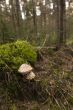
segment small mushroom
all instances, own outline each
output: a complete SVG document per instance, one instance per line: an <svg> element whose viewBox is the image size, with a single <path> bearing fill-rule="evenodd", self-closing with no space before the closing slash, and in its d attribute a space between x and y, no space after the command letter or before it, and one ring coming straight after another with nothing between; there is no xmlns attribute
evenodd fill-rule
<svg viewBox="0 0 73 110"><path fill-rule="evenodd" d="M28 74L26 79L31 80L35 78L35 74L31 71L29 75Z"/></svg>
<svg viewBox="0 0 73 110"><path fill-rule="evenodd" d="M25 75L27 80L31 80L35 78L35 74L31 71L34 69L29 65L27 64L23 64L19 67L18 72L21 73L24 77Z"/></svg>

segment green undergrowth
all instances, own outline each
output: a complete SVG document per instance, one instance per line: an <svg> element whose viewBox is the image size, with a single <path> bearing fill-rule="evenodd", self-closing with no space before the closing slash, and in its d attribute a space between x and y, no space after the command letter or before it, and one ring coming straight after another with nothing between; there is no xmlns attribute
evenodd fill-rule
<svg viewBox="0 0 73 110"><path fill-rule="evenodd" d="M15 69L17 71L20 65L24 63L30 63L34 64L36 60L37 54L36 56L36 52L33 46L31 46L28 42L24 41L19 41L19 40L13 43L10 43L4 44L0 46L0 71L1 71L6 68L10 69L14 71Z"/></svg>

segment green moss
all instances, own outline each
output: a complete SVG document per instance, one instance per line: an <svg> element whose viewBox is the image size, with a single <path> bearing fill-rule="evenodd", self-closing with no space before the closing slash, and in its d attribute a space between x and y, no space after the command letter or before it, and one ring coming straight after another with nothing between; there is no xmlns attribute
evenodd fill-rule
<svg viewBox="0 0 73 110"><path fill-rule="evenodd" d="M28 42L24 41L17 41L15 44L15 45L17 48L17 50L21 57L22 55L24 59L27 59L28 63L30 61L31 62L35 62L36 60L36 56L37 58L36 53L34 49L35 48L31 46Z"/></svg>
<svg viewBox="0 0 73 110"><path fill-rule="evenodd" d="M23 41L19 41L19 40L13 43L10 43L4 44L0 46L0 67L2 67L6 65L9 65L7 66L14 70L17 70L21 64L26 63L30 63L28 62L33 63L35 63L37 57L36 52L34 49L35 48L28 43L29 42Z"/></svg>
<svg viewBox="0 0 73 110"><path fill-rule="evenodd" d="M18 57L14 57L13 56L11 65L12 69L16 70L17 69L18 69L21 64L26 63L28 62L26 60L22 58L17 56Z"/></svg>

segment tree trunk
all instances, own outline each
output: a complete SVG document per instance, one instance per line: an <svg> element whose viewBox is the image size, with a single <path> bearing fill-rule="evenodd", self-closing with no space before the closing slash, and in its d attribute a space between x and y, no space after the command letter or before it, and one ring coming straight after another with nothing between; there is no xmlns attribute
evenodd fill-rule
<svg viewBox="0 0 73 110"><path fill-rule="evenodd" d="M34 0L32 0L33 10L33 21L34 27L35 37L37 37L37 25L36 12L36 8Z"/></svg>
<svg viewBox="0 0 73 110"><path fill-rule="evenodd" d="M58 34L58 39L59 37L58 43L58 47L62 47L60 46L65 45L66 38L66 34L65 25L66 24L65 17L65 0L58 0L60 1L57 0L57 19L58 17L57 21L58 25L57 24Z"/></svg>

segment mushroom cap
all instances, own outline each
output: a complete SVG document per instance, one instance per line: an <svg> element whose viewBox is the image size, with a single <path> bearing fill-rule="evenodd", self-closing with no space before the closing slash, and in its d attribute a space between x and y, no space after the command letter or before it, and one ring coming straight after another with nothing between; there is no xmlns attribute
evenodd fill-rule
<svg viewBox="0 0 73 110"><path fill-rule="evenodd" d="M31 80L35 78L35 75L31 70L30 74L28 74L26 78L27 80Z"/></svg>
<svg viewBox="0 0 73 110"><path fill-rule="evenodd" d="M21 73L23 75L27 74L32 71L33 68L28 64L23 64L19 67L18 72Z"/></svg>

